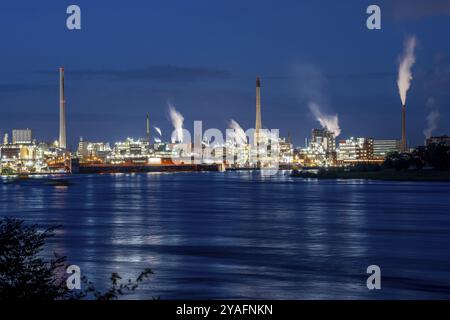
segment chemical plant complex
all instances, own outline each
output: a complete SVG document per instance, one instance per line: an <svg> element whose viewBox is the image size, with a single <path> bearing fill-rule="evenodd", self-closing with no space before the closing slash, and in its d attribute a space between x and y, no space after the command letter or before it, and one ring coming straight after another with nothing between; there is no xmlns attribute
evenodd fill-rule
<svg viewBox="0 0 450 320"><path fill-rule="evenodd" d="M275 166L280 169L319 167L340 167L351 166L362 163L369 164L381 164L390 152L409 152L406 143L406 122L405 117L406 107L402 107L402 139L380 140L369 137L351 137L336 141L335 133L325 128L313 129L311 137L302 148L293 147L290 136L283 139L272 131L262 130L261 97L261 78L256 78L256 110L255 129L245 131L233 120L227 133L225 141L211 143L212 139L201 133L194 133L194 141L186 138L181 124L174 124L174 133L170 142L165 142L157 138L151 139L149 114L146 119L146 137L135 139L130 138L117 142L94 142L80 138L77 150L67 150L66 105L64 90L64 68L60 68L60 115L59 140L49 143L36 140L31 129L13 129L11 135L5 132L0 149L0 167L2 175L30 174L74 173L186 171L257 169ZM427 144L440 143L450 144L450 136L428 138Z"/></svg>

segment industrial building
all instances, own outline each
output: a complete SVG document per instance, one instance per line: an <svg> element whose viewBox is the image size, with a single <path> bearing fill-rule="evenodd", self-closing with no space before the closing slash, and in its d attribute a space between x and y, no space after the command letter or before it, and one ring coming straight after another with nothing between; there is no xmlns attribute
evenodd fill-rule
<svg viewBox="0 0 450 320"><path fill-rule="evenodd" d="M446 135L441 135L443 136L434 136L427 139L426 140L426 145L428 146L434 144L441 144L446 146L450 146L450 136Z"/></svg>
<svg viewBox="0 0 450 320"><path fill-rule="evenodd" d="M339 140L339 147L337 153L337 161L339 165L343 165L361 163L369 163L374 161L374 139L370 138L361 137L357 138L352 137L345 140Z"/></svg>
<svg viewBox="0 0 450 320"><path fill-rule="evenodd" d="M32 131L29 129L13 129L12 132L12 143L15 144L31 144L32 142Z"/></svg>
<svg viewBox="0 0 450 320"><path fill-rule="evenodd" d="M401 141L399 140L379 140L375 139L373 142L374 158L377 159L382 159L384 160L388 153L393 152L400 152L401 150Z"/></svg>
<svg viewBox="0 0 450 320"><path fill-rule="evenodd" d="M313 149L322 150L325 154L330 155L336 151L336 146L335 137L334 133L325 129L313 129L312 132L312 138L310 144L311 148Z"/></svg>
<svg viewBox="0 0 450 320"><path fill-rule="evenodd" d="M337 158L336 151L336 144L335 137L334 133L328 130L324 129L312 129L312 137L308 145L303 149L297 150L294 156L294 160L304 166L311 167L328 166L332 166L336 165Z"/></svg>
<svg viewBox="0 0 450 320"><path fill-rule="evenodd" d="M77 155L81 161L104 161L111 155L112 151L109 143L99 142L90 142L84 141L82 136L78 144Z"/></svg>

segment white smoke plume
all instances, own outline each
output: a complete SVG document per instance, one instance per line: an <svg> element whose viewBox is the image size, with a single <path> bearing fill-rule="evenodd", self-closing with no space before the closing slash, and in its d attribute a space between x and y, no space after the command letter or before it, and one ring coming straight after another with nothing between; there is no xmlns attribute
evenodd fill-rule
<svg viewBox="0 0 450 320"><path fill-rule="evenodd" d="M440 115L439 111L435 109L435 102L434 98L429 98L427 101L427 107L430 111L426 119L427 124L427 128L424 130L424 134L427 139L431 137L433 133L438 127L438 123L440 116Z"/></svg>
<svg viewBox="0 0 450 320"><path fill-rule="evenodd" d="M424 134L427 139L431 137L433 132L438 128L438 125L437 124L440 117L440 113L437 111L432 111L428 114L427 119L427 128L424 132Z"/></svg>
<svg viewBox="0 0 450 320"><path fill-rule="evenodd" d="M162 132L160 128L155 126L154 128L155 130L159 135L160 136L162 136Z"/></svg>
<svg viewBox="0 0 450 320"><path fill-rule="evenodd" d="M239 145L248 143L247 142L247 137L244 130L242 128L236 120L231 119L229 125L230 129L234 129L234 134L236 142Z"/></svg>
<svg viewBox="0 0 450 320"><path fill-rule="evenodd" d="M335 137L339 136L341 132L340 125L339 127L338 115L332 115L324 114L321 110L320 106L316 103L314 102L310 102L309 101L308 106L310 110L314 116L324 129L325 128L334 133Z"/></svg>
<svg viewBox="0 0 450 320"><path fill-rule="evenodd" d="M417 42L415 37L411 35L405 42L404 52L400 58L400 62L399 66L397 83L401 100L403 105L406 105L406 101L407 93L409 89L411 84L411 80L413 79L411 69L414 64L416 60L414 52L415 51L416 43Z"/></svg>
<svg viewBox="0 0 450 320"><path fill-rule="evenodd" d="M299 82L300 93L302 100L306 100L309 108L313 115L322 127L334 133L336 137L340 135L341 131L337 114L333 115L327 113L323 110L328 110L330 105L325 87L326 82L326 78L318 68L310 64L304 65L296 65L294 68L295 75Z"/></svg>
<svg viewBox="0 0 450 320"><path fill-rule="evenodd" d="M183 140L183 128L184 118L181 113L180 113L171 105L169 105L169 113L172 124L175 130L175 135L172 135L172 143L178 142L182 142Z"/></svg>

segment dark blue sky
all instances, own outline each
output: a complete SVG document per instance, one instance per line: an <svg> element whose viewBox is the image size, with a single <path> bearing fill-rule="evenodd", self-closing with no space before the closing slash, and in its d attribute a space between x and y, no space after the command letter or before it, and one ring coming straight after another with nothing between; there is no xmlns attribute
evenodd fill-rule
<svg viewBox="0 0 450 320"><path fill-rule="evenodd" d="M304 93L310 82L300 73L306 65L320 71L324 79L321 93L329 100L325 110L339 115L342 136L371 136L377 138L397 138L400 134L400 117L401 107L396 85L396 72L405 37L415 35L418 39L417 62L413 68L414 79L408 97L408 134L414 145L423 142L427 112L426 101L432 96L441 116L436 134L450 133L450 41L450 0L418 1L411 0L367 1L363 0L337 1L192 0L136 1L19 1L0 3L0 133L23 127L32 127L38 140L54 140L58 135L58 65L66 67L66 92L69 142L73 147L81 135L87 140L112 141L130 136L139 137L145 134L145 113L150 112L152 124L162 128L165 140L169 139L170 123L168 119L167 103L172 102L185 118L185 126L190 130L194 120L203 120L204 127L225 129L230 118L237 120L245 128L254 126L254 87L256 74L262 77L262 92L263 126L270 128L280 128L282 136L291 130L295 144L300 144L318 124L309 111ZM66 30L66 7L77 3L82 9L82 31ZM366 9L369 4L378 4L382 9L382 30L370 31L366 28Z"/></svg>

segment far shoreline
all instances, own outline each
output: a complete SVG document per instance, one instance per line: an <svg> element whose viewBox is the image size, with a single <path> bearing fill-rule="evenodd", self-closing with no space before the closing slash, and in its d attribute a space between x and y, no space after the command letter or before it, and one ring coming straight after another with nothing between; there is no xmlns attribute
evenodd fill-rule
<svg viewBox="0 0 450 320"><path fill-rule="evenodd" d="M306 171L292 170L291 177L309 178L326 179L330 180L341 179L347 180L354 179L374 180L391 181L400 181L423 182L450 182L450 171L446 170L406 170L384 169L373 171L355 171L339 169L320 169L317 173Z"/></svg>
<svg viewBox="0 0 450 320"><path fill-rule="evenodd" d="M367 180L390 181L430 182L450 182L450 170L419 169L409 170L383 169L365 171L345 168L310 168L303 170L299 169L287 170L281 170L279 172L294 178L329 180ZM236 170L216 171L207 170L203 171L182 171L182 170L150 172L142 171L118 172L104 172L82 173L57 172L41 173L16 174L0 175L1 180L24 180L43 177L41 178L54 179L75 176L96 175L100 176L104 175L125 174L143 174L166 173L196 173L213 172L222 173L240 171L235 169ZM248 169L242 171L260 171L256 168Z"/></svg>

